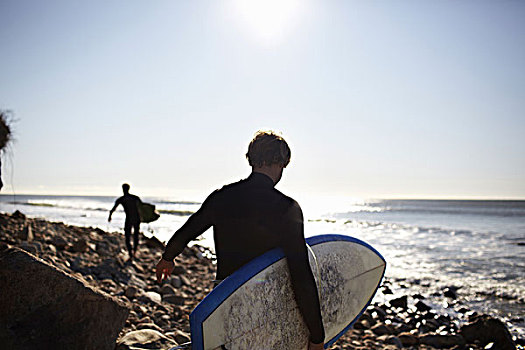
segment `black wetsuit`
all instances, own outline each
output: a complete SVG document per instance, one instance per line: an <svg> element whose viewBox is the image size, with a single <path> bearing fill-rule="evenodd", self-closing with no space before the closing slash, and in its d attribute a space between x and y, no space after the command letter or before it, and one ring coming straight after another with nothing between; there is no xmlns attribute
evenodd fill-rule
<svg viewBox="0 0 525 350"><path fill-rule="evenodd" d="M246 179L226 186L212 193L204 202L199 210L191 216L188 220L173 236L168 242L163 258L170 261L180 254L187 244L213 225L217 261L217 279L222 280L251 260L273 248L280 247L286 255L291 275L292 283L297 303L310 332L310 340L315 343L321 343L324 339L324 331L320 312L318 295L313 275L309 266L307 249L304 237L302 212L298 203L275 189L271 178L263 174L254 172Z"/></svg>
<svg viewBox="0 0 525 350"><path fill-rule="evenodd" d="M131 231L133 227L133 245L135 252L138 246L140 223L140 218L138 210L138 206L141 201L139 197L131 194L126 194L123 196L118 198L115 203L115 207L119 204L123 206L126 216L124 228L126 242L126 246L130 254L134 253L133 252L131 244Z"/></svg>

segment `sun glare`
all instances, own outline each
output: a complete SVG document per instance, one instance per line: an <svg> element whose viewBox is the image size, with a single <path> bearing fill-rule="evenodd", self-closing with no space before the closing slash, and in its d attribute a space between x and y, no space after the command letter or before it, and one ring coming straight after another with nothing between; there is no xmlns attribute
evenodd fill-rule
<svg viewBox="0 0 525 350"><path fill-rule="evenodd" d="M296 25L300 14L302 10L301 1L297 0L234 0L234 13L249 31L259 39L268 43L277 43L283 41L287 35Z"/></svg>

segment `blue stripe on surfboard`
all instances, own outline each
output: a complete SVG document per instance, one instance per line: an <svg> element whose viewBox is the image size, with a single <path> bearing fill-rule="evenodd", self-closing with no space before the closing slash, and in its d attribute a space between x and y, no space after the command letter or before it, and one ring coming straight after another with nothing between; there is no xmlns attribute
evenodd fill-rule
<svg viewBox="0 0 525 350"><path fill-rule="evenodd" d="M190 322L192 345L193 350L204 350L204 344L202 324L214 310L218 308L229 296L249 280L263 270L273 264L284 258L284 254L281 248L276 248L256 258L236 271L220 283L221 288L216 288L205 297L190 314ZM365 242L353 237L334 234L327 234L325 235L314 236L306 239L307 244L311 246L327 242L338 241L346 241L359 244L366 247L375 253L387 264L382 255L375 249ZM385 268L383 274L375 290L367 304L355 319L342 331L337 335L325 343L325 348L331 345L349 329L368 307L379 286L384 274Z"/></svg>

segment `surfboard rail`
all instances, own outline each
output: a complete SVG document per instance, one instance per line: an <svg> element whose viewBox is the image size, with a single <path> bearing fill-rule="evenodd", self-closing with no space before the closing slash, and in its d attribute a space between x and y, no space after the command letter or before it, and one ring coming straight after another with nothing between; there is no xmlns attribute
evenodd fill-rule
<svg viewBox="0 0 525 350"><path fill-rule="evenodd" d="M306 239L307 242L311 247L322 243L337 240L350 242L358 244L363 246L374 252L385 264L382 275L375 289L370 298L364 307L358 315L338 334L327 341L325 341L325 349L331 346L343 335L348 331L361 316L366 310L372 301L384 277L386 269L386 261L384 257L373 247L369 244L365 242L354 237L336 234L324 234L326 235L313 236Z"/></svg>

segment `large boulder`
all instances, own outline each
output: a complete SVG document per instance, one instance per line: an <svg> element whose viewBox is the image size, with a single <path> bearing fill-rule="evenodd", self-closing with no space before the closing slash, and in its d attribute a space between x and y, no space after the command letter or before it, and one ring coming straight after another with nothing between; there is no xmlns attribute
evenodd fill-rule
<svg viewBox="0 0 525 350"><path fill-rule="evenodd" d="M441 349L446 348L461 347L465 346L465 339L460 335L450 335L430 334L426 334L419 337L419 342L422 344L429 345L435 348Z"/></svg>
<svg viewBox="0 0 525 350"><path fill-rule="evenodd" d="M474 317L470 323L462 326L460 330L460 333L468 343L473 343L478 340L483 345L493 342L495 347L495 348L503 350L512 350L516 349L516 346L509 331L503 322L488 315L481 315Z"/></svg>
<svg viewBox="0 0 525 350"><path fill-rule="evenodd" d="M0 343L7 349L114 349L119 332L124 325L129 312L125 304L117 299L92 288L80 280L19 249L11 248L0 252Z"/></svg>

